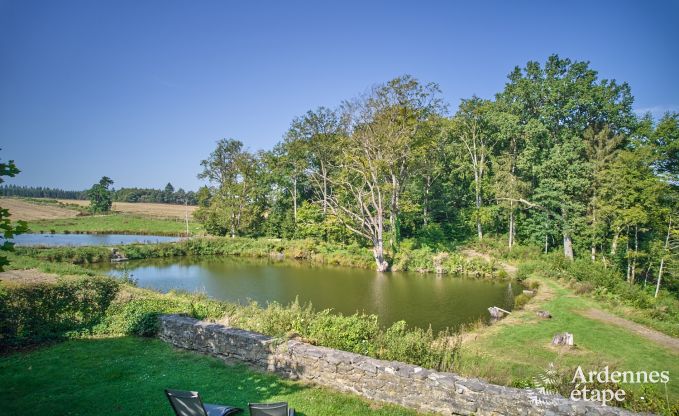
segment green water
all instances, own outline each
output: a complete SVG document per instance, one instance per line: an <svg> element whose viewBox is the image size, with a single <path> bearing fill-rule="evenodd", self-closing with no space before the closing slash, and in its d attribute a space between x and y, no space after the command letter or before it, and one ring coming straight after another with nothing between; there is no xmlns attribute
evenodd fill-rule
<svg viewBox="0 0 679 416"><path fill-rule="evenodd" d="M405 320L408 324L425 328L431 325L435 331L448 327L456 328L461 324L490 319L487 309L491 305L511 310L514 295L523 289L517 283L485 281L455 276L400 272L380 273L368 270L319 266L298 262L272 262L264 260L224 257L201 256L165 259L155 259L132 261L126 263L96 266L114 275L121 275L126 269L141 287L150 288L164 292L175 289L204 293L215 298L235 302L256 301L263 305L273 300L286 304L298 298L301 303L311 302L316 310L328 308L344 314L352 314L357 311L377 314L382 324L388 325L399 320Z"/></svg>

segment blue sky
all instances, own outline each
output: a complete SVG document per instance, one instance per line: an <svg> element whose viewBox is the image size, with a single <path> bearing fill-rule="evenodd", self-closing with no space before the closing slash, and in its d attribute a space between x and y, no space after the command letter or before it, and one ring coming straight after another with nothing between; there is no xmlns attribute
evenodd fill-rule
<svg viewBox="0 0 679 416"><path fill-rule="evenodd" d="M294 117L321 105L332 107L365 91L369 86L408 73L424 81L438 82L452 108L472 93L489 99L502 88L509 70L530 60L544 61L552 52L576 60L588 60L601 77L630 82L638 111L679 111L679 24L679 1L509 1L447 2L345 1L329 2L269 1L67 1L0 0L0 159L14 159L23 172L8 183L84 190L105 174L115 180L115 186L161 187L170 180L176 187L195 189L202 184L195 176L218 139L229 136L243 141L250 150L269 149L280 139Z"/></svg>

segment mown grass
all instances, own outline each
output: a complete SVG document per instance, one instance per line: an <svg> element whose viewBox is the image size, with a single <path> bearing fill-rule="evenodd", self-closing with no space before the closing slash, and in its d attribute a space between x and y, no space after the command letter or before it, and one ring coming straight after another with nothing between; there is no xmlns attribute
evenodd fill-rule
<svg viewBox="0 0 679 416"><path fill-rule="evenodd" d="M41 232L48 233L52 232L61 233L67 232L72 233L96 233L109 234L113 233L126 234L159 235L167 235L176 236L185 234L186 228L184 220L178 219L172 219L154 218L115 213L106 215L83 216L74 218L43 220L30 221L28 225L31 232ZM189 229L193 235L202 234L204 228L194 221L190 220Z"/></svg>
<svg viewBox="0 0 679 416"><path fill-rule="evenodd" d="M199 391L205 402L225 404L246 408L248 402L286 401L303 416L322 415L415 415L417 412L394 406L381 406L358 397L280 379L272 375L258 373L241 366L228 366L218 359L194 353L176 350L159 340L130 337L72 340L31 352L14 354L0 358L0 398L3 415L81 415L102 414L169 415L173 414L162 389L169 388Z"/></svg>
<svg viewBox="0 0 679 416"><path fill-rule="evenodd" d="M465 343L462 349L459 367L460 373L480 377L499 384L512 385L530 384L533 378L543 373L551 362L571 379L577 366L582 366L585 371L593 370L600 371L607 365L612 369L625 370L670 371L671 381L666 385L670 403L679 402L679 382L674 375L679 374L679 354L663 347L623 328L584 317L579 311L600 307L595 300L574 295L572 291L549 279L538 277L532 277L540 282L542 290L553 292L551 299L541 302L537 299L538 304L529 310L515 312L512 320L487 329L478 337ZM573 334L576 345L573 349L552 347L551 340L555 334L566 331ZM537 308L550 311L552 319L540 319L534 314ZM664 384L654 386L660 396L665 396ZM640 386L624 386L626 390L639 391Z"/></svg>

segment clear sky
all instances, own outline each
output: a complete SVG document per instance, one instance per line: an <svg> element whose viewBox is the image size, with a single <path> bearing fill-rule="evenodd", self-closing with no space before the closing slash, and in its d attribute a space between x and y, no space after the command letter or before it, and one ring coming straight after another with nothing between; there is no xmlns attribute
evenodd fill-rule
<svg viewBox="0 0 679 416"><path fill-rule="evenodd" d="M9 183L83 190L105 174L115 180L115 186L161 187L170 180L175 186L194 190L202 184L196 177L201 159L206 158L219 138L238 138L251 150L269 149L282 137L292 118L320 105L332 107L378 83L406 73L425 81L438 81L451 108L473 93L488 99L503 88L509 70L530 60L544 61L552 52L576 60L588 60L601 77L630 82L637 111L679 111L679 0L657 1L396 1L194 1L0 0L0 159L14 159L23 172Z"/></svg>

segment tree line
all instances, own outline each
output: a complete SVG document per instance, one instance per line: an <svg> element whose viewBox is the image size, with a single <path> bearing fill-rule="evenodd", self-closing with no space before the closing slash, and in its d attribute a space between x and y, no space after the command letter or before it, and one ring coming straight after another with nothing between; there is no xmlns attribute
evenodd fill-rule
<svg viewBox="0 0 679 416"><path fill-rule="evenodd" d="M551 56L543 63L531 61L509 73L504 89L492 99L473 97L462 100L453 112L443 100L438 84L421 82L408 74L375 86L362 95L343 102L338 108L316 108L294 119L284 137L271 151L250 152L236 139L220 139L215 150L201 164L204 171L198 176L209 183L195 195L200 208L195 214L209 232L216 235L312 238L371 246L377 270L388 270L390 257L406 241L438 248L469 239L483 240L488 234L504 237L509 250L518 242L540 246L545 251L560 250L566 258L583 257L620 269L631 284L655 275L659 284L676 256L679 167L679 113L667 113L659 120L632 112L633 97L628 84L600 78L588 63Z"/></svg>
<svg viewBox="0 0 679 416"><path fill-rule="evenodd" d="M113 201L124 202L142 202L159 203L182 204L197 205L196 193L193 191L186 191L181 188L176 190L172 184L168 183L163 189L143 188L122 188L115 190L111 190L111 197ZM47 198L62 199L85 200L89 199L89 194L90 190L76 191L63 190L58 188L38 187L11 185L2 185L0 188L0 196L12 196L36 198Z"/></svg>
<svg viewBox="0 0 679 416"><path fill-rule="evenodd" d="M78 191L66 190L55 188L12 185L7 184L0 186L0 196L10 197L14 196L34 198L44 198L65 199L82 200L87 199L86 191Z"/></svg>

